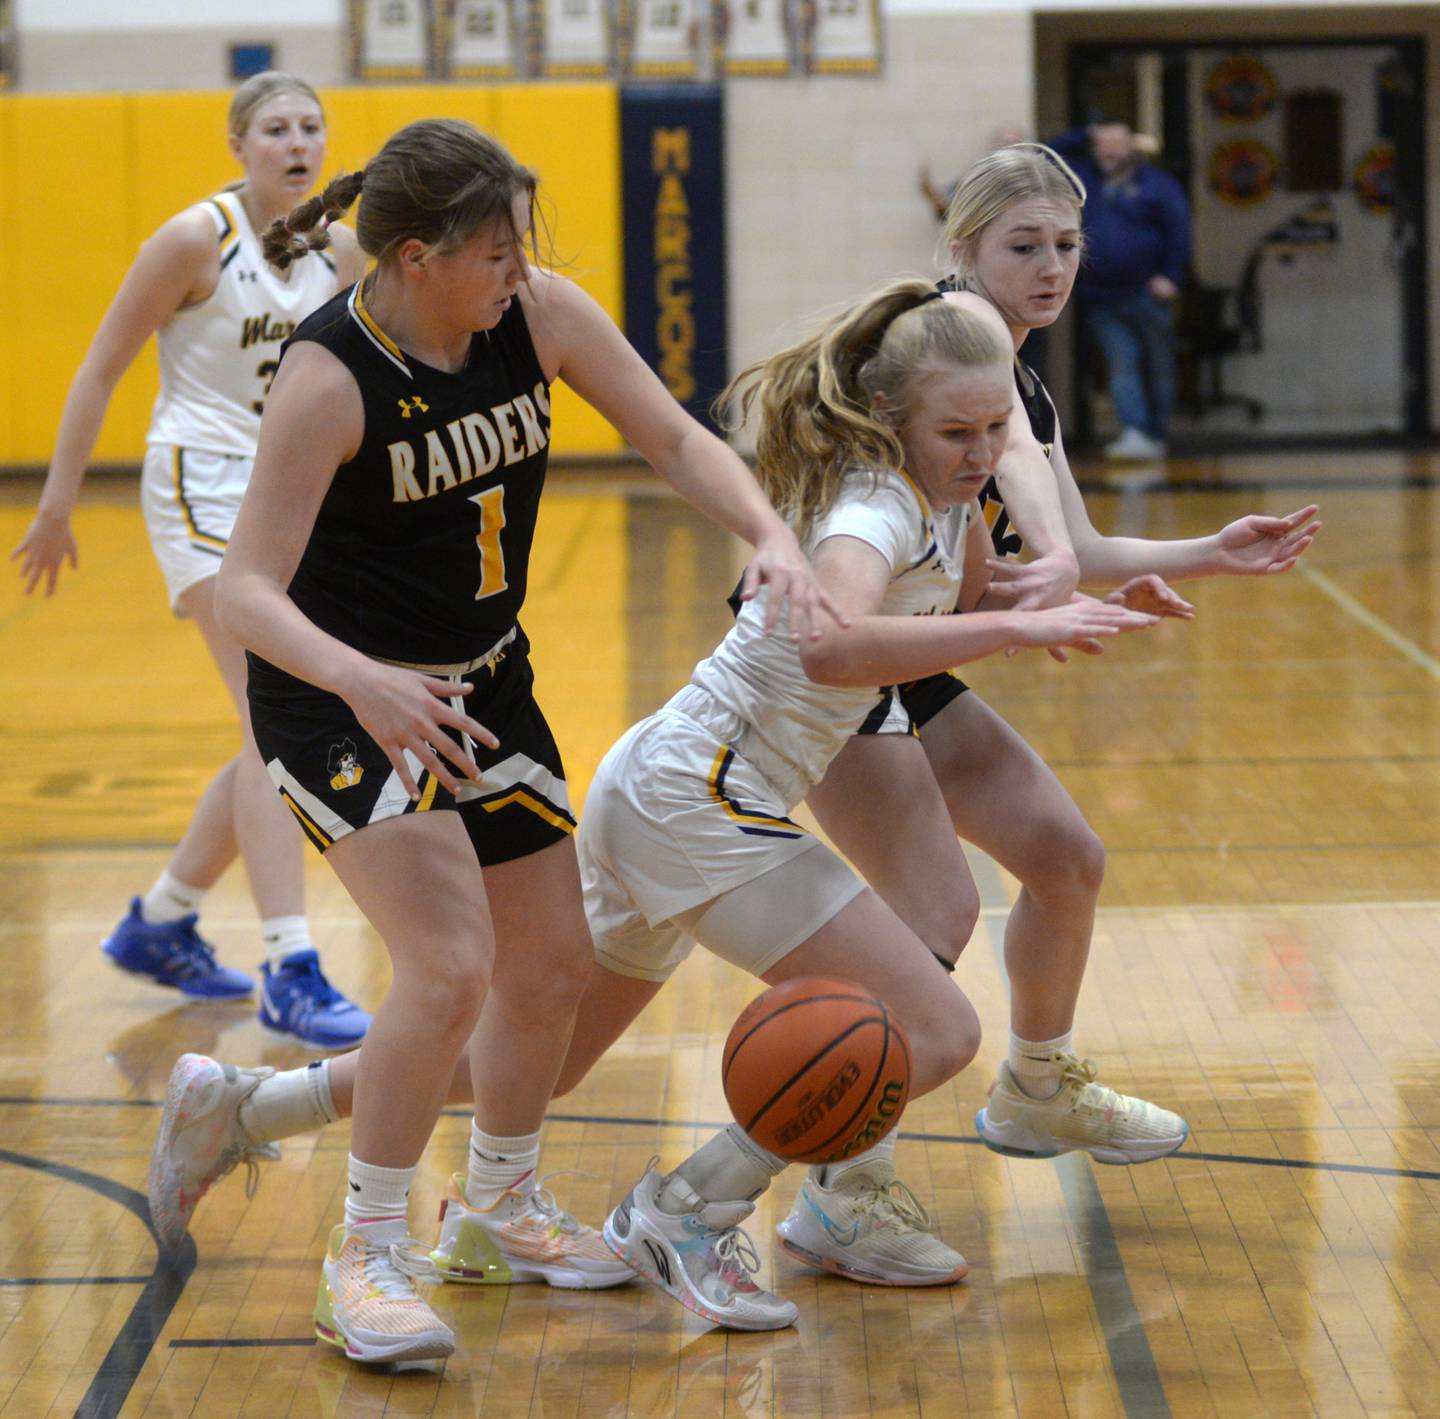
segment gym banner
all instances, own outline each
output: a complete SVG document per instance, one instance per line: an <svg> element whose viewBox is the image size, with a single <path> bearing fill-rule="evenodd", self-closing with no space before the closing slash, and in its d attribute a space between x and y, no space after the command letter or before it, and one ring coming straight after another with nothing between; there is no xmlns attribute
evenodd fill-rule
<svg viewBox="0 0 1440 1419"><path fill-rule="evenodd" d="M719 86L636 85L621 90L622 175L625 241L625 327L627 336L681 404L713 428L708 405L728 379L725 223L723 92Z"/></svg>

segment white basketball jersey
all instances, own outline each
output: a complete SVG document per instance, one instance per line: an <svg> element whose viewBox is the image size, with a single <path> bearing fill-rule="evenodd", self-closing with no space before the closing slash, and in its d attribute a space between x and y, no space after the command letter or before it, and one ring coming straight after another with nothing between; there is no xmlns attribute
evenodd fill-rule
<svg viewBox="0 0 1440 1419"><path fill-rule="evenodd" d="M749 726L736 751L746 753L745 740L752 734L794 774L789 783L775 783L794 803L823 775L830 761L874 707L878 688L822 686L805 676L798 646L789 640L787 607L768 636L764 632L766 592L742 606L733 627L712 655L696 667L691 680ZM811 556L825 539L842 535L863 540L882 554L891 567L891 578L876 614L886 616L946 614L956 608L960 588L970 503L937 513L907 475L883 471L877 481L868 473L849 474L833 507L813 526L804 548Z"/></svg>
<svg viewBox="0 0 1440 1419"><path fill-rule="evenodd" d="M279 348L298 323L338 291L337 266L327 253L316 253L294 264L285 280L266 263L237 193L223 192L199 205L215 222L220 250L220 271L216 288L206 300L176 312L158 330L160 390L146 442L252 457L257 446L263 401L278 366Z"/></svg>

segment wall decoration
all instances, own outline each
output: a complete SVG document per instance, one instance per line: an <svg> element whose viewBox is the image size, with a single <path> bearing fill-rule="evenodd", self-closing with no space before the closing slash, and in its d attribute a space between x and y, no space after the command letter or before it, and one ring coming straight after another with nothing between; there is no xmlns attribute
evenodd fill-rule
<svg viewBox="0 0 1440 1419"><path fill-rule="evenodd" d="M349 0L353 71L357 78L367 80L389 80L427 77L432 71L431 22L429 0Z"/></svg>
<svg viewBox="0 0 1440 1419"><path fill-rule="evenodd" d="M442 72L448 77L456 79L504 79L516 77L523 72L523 25L512 0L440 0L437 6L435 48Z"/></svg>
<svg viewBox="0 0 1440 1419"><path fill-rule="evenodd" d="M1236 206L1251 206L1268 198L1273 191L1278 171L1278 162L1273 152L1259 140L1245 138L1224 143L1214 151L1207 166L1207 179L1210 187L1223 201Z"/></svg>
<svg viewBox="0 0 1440 1419"><path fill-rule="evenodd" d="M1370 147L1356 164L1353 173L1353 186L1358 198L1367 211L1379 216L1391 216L1394 210L1396 171L1396 150L1393 143L1383 142Z"/></svg>
<svg viewBox="0 0 1440 1419"><path fill-rule="evenodd" d="M1266 64L1254 56L1234 55L1219 62L1211 72L1206 87L1206 97L1213 111L1227 122L1253 122L1270 112L1276 101L1277 85L1273 74Z"/></svg>
<svg viewBox="0 0 1440 1419"><path fill-rule="evenodd" d="M597 77L610 75L614 68L615 38L611 12L605 0L535 0L534 24L537 40L539 73L545 77Z"/></svg>
<svg viewBox="0 0 1440 1419"><path fill-rule="evenodd" d="M630 26L627 71L630 77L649 78L693 79L699 76L705 17L704 0L629 0L628 15Z"/></svg>
<svg viewBox="0 0 1440 1419"><path fill-rule="evenodd" d="M714 49L715 74L720 77L790 74L794 67L794 46L787 0L713 0Z"/></svg>
<svg viewBox="0 0 1440 1419"><path fill-rule="evenodd" d="M802 11L807 29L805 48L810 72L818 74L878 73L881 66L881 43L882 27L880 0L803 0Z"/></svg>

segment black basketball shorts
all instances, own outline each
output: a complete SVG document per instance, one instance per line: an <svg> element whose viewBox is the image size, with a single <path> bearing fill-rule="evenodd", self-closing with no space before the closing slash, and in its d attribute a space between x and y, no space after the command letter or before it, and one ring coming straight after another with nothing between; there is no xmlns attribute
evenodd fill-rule
<svg viewBox="0 0 1440 1419"><path fill-rule="evenodd" d="M917 734L924 725L968 689L967 684L952 673L942 672L903 685L884 687L876 703L855 733L863 735L888 734Z"/></svg>
<svg viewBox="0 0 1440 1419"><path fill-rule="evenodd" d="M533 695L533 676L523 632L508 648L480 668L439 677L475 685L471 695L453 702L497 735L500 748L491 750L447 729L449 737L464 744L481 772L482 783L462 786L458 799L413 758L408 762L421 797L412 801L383 750L367 735L344 700L298 679L250 654L248 696L256 740L270 776L307 837L323 853L339 838L368 825L408 813L458 811L483 867L531 855L575 831L559 750Z"/></svg>

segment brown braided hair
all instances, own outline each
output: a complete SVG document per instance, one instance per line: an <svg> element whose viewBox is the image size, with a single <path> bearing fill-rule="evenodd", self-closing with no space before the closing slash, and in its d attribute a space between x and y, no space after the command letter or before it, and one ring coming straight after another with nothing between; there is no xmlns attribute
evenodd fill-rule
<svg viewBox="0 0 1440 1419"><path fill-rule="evenodd" d="M352 173L342 173L331 179L322 192L296 207L285 217L276 219L262 236L262 250L266 261L283 272L297 259L330 246L329 225L343 216L361 192L365 176L365 170Z"/></svg>

